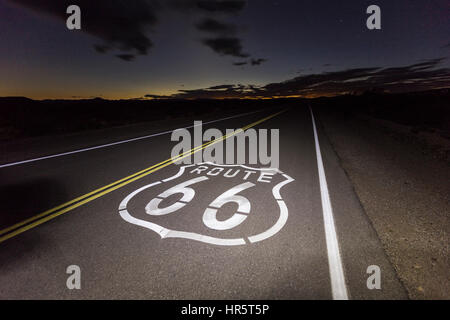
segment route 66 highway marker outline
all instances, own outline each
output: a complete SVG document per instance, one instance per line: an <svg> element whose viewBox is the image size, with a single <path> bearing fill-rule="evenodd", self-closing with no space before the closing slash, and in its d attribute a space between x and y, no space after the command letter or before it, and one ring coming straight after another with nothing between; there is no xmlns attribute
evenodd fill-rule
<svg viewBox="0 0 450 320"><path fill-rule="evenodd" d="M177 174L169 178L146 185L138 189L131 193L123 199L119 206L119 212L121 217L128 222L151 230L159 234L162 239L173 238L181 238L188 239L210 244L224 246L233 246L242 245L259 242L269 238L276 234L283 228L287 221L288 217L288 209L280 193L282 187L294 181L294 179L275 168L254 168L242 165L224 165L214 164L210 162L204 162L204 163L182 166ZM273 175L280 174L285 180L279 183L272 188L272 194L279 207L279 216L275 224L268 229L260 233L244 238L233 238L235 239L213 237L199 234L199 233L177 230L168 229L155 223L133 217L127 210L127 206L130 200L143 191L155 186L174 180L182 176L187 168L193 167L203 165L213 166L217 168L225 168L238 167ZM248 182L237 186L227 191L213 201L205 211L203 217L203 222L212 229L221 230L225 230L230 229L242 223L250 212L250 204L246 198L238 195L239 192L255 185ZM209 179L205 176L199 176L198 178L189 180L165 191L148 203L146 207L147 214L154 215L163 215L172 213L180 209L195 197L195 190L189 186ZM228 202L233 202L239 205L238 211L230 218L225 221L218 222L215 218L215 213L223 204ZM177 202L166 208L161 209L157 206L162 200L170 194L176 193L183 193L183 197Z"/></svg>

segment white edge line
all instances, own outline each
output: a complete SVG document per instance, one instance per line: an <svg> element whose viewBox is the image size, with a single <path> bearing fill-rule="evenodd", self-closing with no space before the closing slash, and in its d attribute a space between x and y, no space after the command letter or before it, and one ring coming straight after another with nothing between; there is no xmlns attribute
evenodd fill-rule
<svg viewBox="0 0 450 320"><path fill-rule="evenodd" d="M193 125L185 127L171 130L169 130L158 133L153 134L120 141L81 149L52 155L35 158L21 161L4 164L0 165L0 169L2 168L9 167L48 159L70 155L83 152L109 147L122 144L136 141L167 134L171 133L174 131L185 129L189 129L200 125ZM249 112L223 118L205 122L202 123L202 125L228 120L234 118L242 117L248 115L261 112L265 110L259 110L257 111Z"/></svg>
<svg viewBox="0 0 450 320"><path fill-rule="evenodd" d="M314 116L311 107L310 109L313 125L316 153L319 177L324 223L327 248L330 275L333 299L336 300L348 300L348 295L347 290L339 247L331 203L322 159L318 137Z"/></svg>

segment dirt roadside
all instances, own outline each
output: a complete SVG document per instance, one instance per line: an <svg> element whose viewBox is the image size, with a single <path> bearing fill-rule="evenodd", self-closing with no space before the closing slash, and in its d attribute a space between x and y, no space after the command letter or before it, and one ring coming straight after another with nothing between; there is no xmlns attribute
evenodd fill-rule
<svg viewBox="0 0 450 320"><path fill-rule="evenodd" d="M356 192L383 245L388 256L411 299L450 299L450 236L450 164L446 155L445 146L436 147L420 137L392 124L361 116L318 111L320 123L339 157L342 165L353 184Z"/></svg>

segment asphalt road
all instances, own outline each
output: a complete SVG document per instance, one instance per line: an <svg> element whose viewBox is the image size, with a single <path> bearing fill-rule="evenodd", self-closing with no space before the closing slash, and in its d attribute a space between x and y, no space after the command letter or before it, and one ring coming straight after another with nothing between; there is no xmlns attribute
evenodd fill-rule
<svg viewBox="0 0 450 320"><path fill-rule="evenodd" d="M170 142L170 134L164 134L98 149L0 168L0 200L2 204L0 219L0 232L0 299L345 299L406 299L407 295L386 256L379 240L321 127L320 119L316 119L317 135L321 156L318 160L312 117L308 106L300 106L257 124L254 129L280 129L280 171L261 177L261 166L248 164L251 169L243 167L227 167L210 164L195 164L179 174L181 166L167 162L146 171L141 171L170 158L172 148L177 142ZM244 127L279 111L267 110L204 125L204 129L215 127L222 131ZM66 267L77 264L81 270L81 290L69 290L66 285L67 278ZM381 269L381 289L368 290L367 285L367 268L373 264ZM34 143L32 154L22 153L22 160L44 156L61 147ZM236 191L238 205L219 198L227 191ZM110 131L101 141L118 142L123 136ZM184 194L163 193L188 181ZM95 141L86 134L78 147L92 147ZM148 128L148 133L158 133L174 127L163 128ZM37 218L33 217L59 205L63 206ZM319 167L322 163L326 180L321 180ZM14 228L8 228L27 219L31 220ZM133 137L133 127L129 127L128 137ZM323 200L329 194L330 206ZM87 194L76 201L66 203ZM159 210L168 207L174 210Z"/></svg>

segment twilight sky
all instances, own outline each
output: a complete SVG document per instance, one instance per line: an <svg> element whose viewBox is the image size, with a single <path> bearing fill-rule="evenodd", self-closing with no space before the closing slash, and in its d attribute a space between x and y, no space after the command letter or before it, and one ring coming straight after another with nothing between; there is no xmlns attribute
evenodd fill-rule
<svg viewBox="0 0 450 320"><path fill-rule="evenodd" d="M169 95L182 98L211 97L240 97L309 96L340 93L374 87L382 87L391 91L417 90L440 87L450 87L449 53L450 47L450 3L446 0L348 0L344 1L304 0L132 0L0 0L0 96L25 96L38 99L49 98L80 98L101 97L114 99L165 96ZM82 31L69 31L66 27L66 7L71 4L80 5L82 13ZM372 4L380 5L382 12L382 30L369 31L366 27L366 8Z"/></svg>

